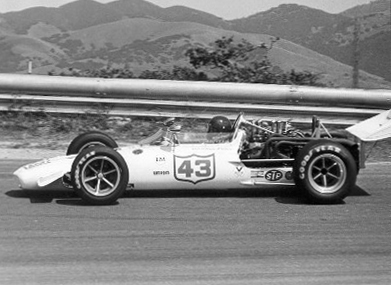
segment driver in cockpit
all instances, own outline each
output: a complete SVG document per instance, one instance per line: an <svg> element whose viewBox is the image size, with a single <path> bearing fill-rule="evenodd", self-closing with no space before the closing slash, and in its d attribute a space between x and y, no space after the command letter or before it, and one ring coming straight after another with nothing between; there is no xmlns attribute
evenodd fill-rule
<svg viewBox="0 0 391 285"><path fill-rule="evenodd" d="M210 120L208 124L207 137L208 141L210 141L214 143L220 143L225 142L231 140L233 133L233 129L232 125L230 121L227 117L223 116L215 116Z"/></svg>

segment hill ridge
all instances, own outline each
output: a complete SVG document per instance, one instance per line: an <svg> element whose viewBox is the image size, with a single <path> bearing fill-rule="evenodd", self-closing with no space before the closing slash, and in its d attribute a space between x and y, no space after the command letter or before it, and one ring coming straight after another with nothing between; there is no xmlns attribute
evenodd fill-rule
<svg viewBox="0 0 391 285"><path fill-rule="evenodd" d="M13 47L10 35L23 35L47 42L52 48L48 56L42 56L42 52L37 50L30 52L30 59L35 60L37 66L66 68L75 63L80 68L97 68L109 62L116 64L126 61L145 68L155 68L160 63L163 67L172 65L176 62L183 63L183 51L193 45L208 45L222 35L234 34L246 38L267 38L273 36L281 38L306 48L347 64L351 47L353 19L343 14L332 14L305 6L294 4L284 4L266 11L260 12L245 18L228 21L210 14L180 5L164 8L144 0L118 0L104 4L91 0L80 0L55 8L36 7L18 12L11 12L0 15L0 38L0 58L4 63L0 71L21 71L28 59L20 51L20 43ZM386 38L390 35L386 25L376 27L380 20L371 24L370 20L364 29L369 29L362 43L367 48L363 53L362 68L391 80L390 68L381 63L389 62L382 43L387 43ZM157 30L155 35L148 38L142 36L134 40L126 33L143 33L149 35L149 31L157 21L161 27L164 23L170 23L177 33L161 33ZM290 68L300 69L305 67L299 61L289 60L293 64ZM93 30L100 30L100 35L88 32ZM54 63L58 57L62 58L58 63ZM275 57L275 62L283 62ZM117 31L111 27L119 27ZM39 55L34 58L34 52ZM129 25L128 29L122 25ZM79 35L85 33L84 38ZM182 25L181 30L178 25Z"/></svg>

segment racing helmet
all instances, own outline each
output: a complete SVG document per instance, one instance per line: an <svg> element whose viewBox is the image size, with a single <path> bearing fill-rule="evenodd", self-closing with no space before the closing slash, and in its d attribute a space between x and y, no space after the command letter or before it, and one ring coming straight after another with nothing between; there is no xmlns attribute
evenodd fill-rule
<svg viewBox="0 0 391 285"><path fill-rule="evenodd" d="M232 130L232 126L230 121L227 117L223 116L215 116L209 121L208 126L208 133L218 133L231 132Z"/></svg>

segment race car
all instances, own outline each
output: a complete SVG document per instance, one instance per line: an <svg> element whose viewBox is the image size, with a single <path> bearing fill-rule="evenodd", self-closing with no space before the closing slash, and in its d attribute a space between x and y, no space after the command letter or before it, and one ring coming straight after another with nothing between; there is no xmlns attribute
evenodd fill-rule
<svg viewBox="0 0 391 285"><path fill-rule="evenodd" d="M370 134L361 126L376 125L380 121L389 121L389 113L380 115L368 122L364 122L347 129L352 134L350 138L347 134L329 132L317 117L313 117L311 129L307 132L296 129L288 121L258 120L247 120L241 112L233 123L224 116L215 116L209 123L208 130L202 133L182 132L174 118L167 119L159 130L147 138L135 144L120 148L112 138L102 132L92 132L81 134L72 141L65 156L46 159L23 166L13 173L18 177L22 189L35 190L64 188L73 189L87 203L98 205L113 204L128 190L223 189L253 189L260 192L267 185L292 185L312 203L333 203L341 201L349 194L356 182L356 178L360 168L364 167L363 141L388 137L388 127L383 124L379 135L379 127Z"/></svg>

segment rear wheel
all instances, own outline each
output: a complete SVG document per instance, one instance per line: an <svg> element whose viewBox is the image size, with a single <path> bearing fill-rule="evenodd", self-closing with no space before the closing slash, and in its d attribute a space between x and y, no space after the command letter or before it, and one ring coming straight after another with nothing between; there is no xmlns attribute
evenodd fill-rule
<svg viewBox="0 0 391 285"><path fill-rule="evenodd" d="M334 203L342 200L348 196L356 181L357 169L354 159L348 150L338 143L333 142L329 140L319 140L308 144L301 150L296 159L294 165L294 172L295 182L297 186L310 201L317 203Z"/></svg>
<svg viewBox="0 0 391 285"><path fill-rule="evenodd" d="M114 139L113 139L108 135L101 132L95 131L91 131L93 132L89 132L81 134L74 139L73 140L70 144L67 150L67 155L77 154L87 148L94 146L106 146L112 148L117 148L118 146Z"/></svg>
<svg viewBox="0 0 391 285"><path fill-rule="evenodd" d="M111 148L105 147L92 147L84 150L77 156L72 166L71 175L71 179L73 187L79 196L85 201L91 204L100 205L113 204L119 197L123 195L128 184L128 169L126 163L121 155Z"/></svg>

